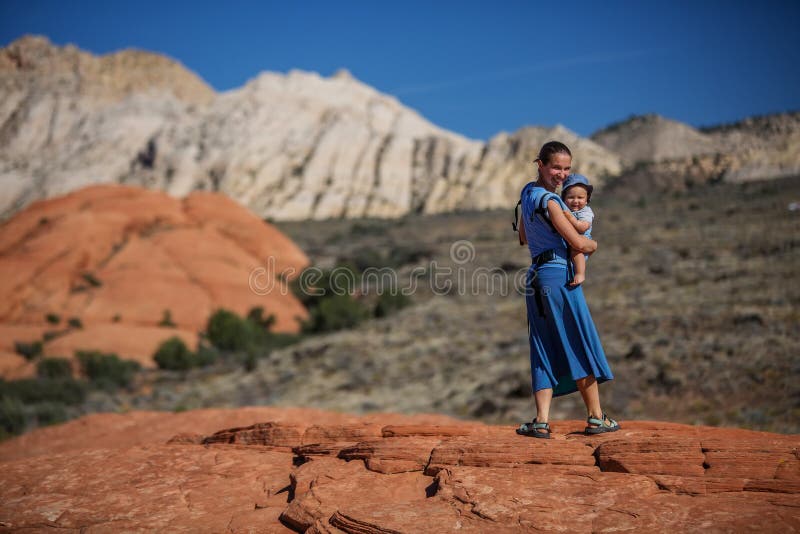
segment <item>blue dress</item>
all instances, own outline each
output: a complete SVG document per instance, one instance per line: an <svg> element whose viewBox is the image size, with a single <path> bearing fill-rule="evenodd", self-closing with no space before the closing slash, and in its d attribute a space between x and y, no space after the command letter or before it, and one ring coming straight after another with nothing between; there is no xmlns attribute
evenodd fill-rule
<svg viewBox="0 0 800 534"><path fill-rule="evenodd" d="M557 195L531 183L522 190L522 219L532 259L548 250L553 250L555 258L539 267L532 265L527 274L526 302L528 322L533 392L552 387L554 397L568 394L577 391L575 380L591 375L600 383L613 379L604 351L587 305L581 286L572 287L568 285L571 279L571 266L566 242L550 225L544 213L536 213L537 206L546 213L546 204L551 198L558 201L564 210L569 210Z"/></svg>

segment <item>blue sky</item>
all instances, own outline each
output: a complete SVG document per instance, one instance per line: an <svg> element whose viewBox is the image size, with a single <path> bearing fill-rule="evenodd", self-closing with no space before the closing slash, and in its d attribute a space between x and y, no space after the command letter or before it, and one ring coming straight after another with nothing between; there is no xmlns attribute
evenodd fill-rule
<svg viewBox="0 0 800 534"><path fill-rule="evenodd" d="M487 139L502 130L513 131L523 126L562 124L584 136L632 114L653 112L697 126L731 122L751 115L800 109L800 1L670 1L502 2L444 1L283 1L86 1L0 0L0 44L4 46L25 33L42 34L58 45L70 43L97 54L131 47L159 52L177 59L218 90L234 89L264 70L283 72L296 68L330 75L345 67L357 78L398 99L438 125L476 139Z"/></svg>

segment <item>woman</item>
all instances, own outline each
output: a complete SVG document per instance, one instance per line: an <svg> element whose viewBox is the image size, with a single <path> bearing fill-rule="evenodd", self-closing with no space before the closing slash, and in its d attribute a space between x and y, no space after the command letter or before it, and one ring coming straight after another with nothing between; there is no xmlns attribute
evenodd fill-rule
<svg viewBox="0 0 800 534"><path fill-rule="evenodd" d="M583 294L582 285L570 286L571 277L568 248L588 254L596 251L597 243L579 234L568 220L569 209L555 192L570 174L572 156L567 145L554 141L543 145L536 161L538 165L538 181L526 185L522 192L522 214L519 221L520 241L528 244L532 259L527 281L526 302L528 319L532 381L537 414L534 420L519 427L518 434L540 438L550 438L549 413L552 397L580 391L588 413L586 434L595 434L615 431L620 428L619 424L605 415L600 404L598 384L613 378Z"/></svg>

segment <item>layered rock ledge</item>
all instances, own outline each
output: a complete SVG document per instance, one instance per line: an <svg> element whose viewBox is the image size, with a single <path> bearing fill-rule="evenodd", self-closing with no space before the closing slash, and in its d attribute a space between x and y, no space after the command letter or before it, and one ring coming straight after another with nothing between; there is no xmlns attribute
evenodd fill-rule
<svg viewBox="0 0 800 534"><path fill-rule="evenodd" d="M0 530L57 528L77 531L162 530L166 531L368 533L403 532L492 532L548 530L587 532L632 531L735 531L754 528L774 533L800 530L800 436L642 421L625 421L620 432L591 437L582 434L582 421L555 421L553 440L518 437L513 428L460 421L445 416L380 414L359 417L330 412L285 408L248 408L235 410L201 410L176 414L147 412L91 415L56 427L45 428L0 444Z"/></svg>

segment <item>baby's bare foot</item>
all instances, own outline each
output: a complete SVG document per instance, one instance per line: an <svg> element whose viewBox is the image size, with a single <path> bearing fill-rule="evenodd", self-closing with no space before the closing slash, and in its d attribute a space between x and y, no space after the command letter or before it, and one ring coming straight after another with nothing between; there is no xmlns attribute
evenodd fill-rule
<svg viewBox="0 0 800 534"><path fill-rule="evenodd" d="M575 274L573 279L571 283L569 284L572 286L577 286L584 282L585 280L585 275L583 274Z"/></svg>

